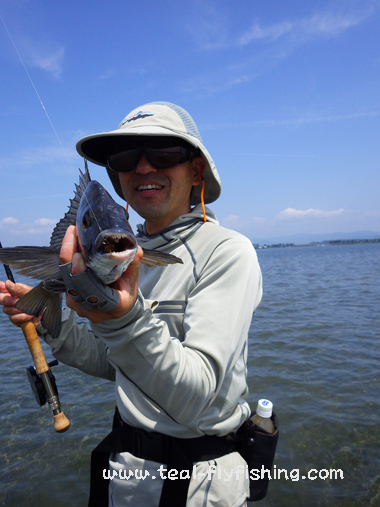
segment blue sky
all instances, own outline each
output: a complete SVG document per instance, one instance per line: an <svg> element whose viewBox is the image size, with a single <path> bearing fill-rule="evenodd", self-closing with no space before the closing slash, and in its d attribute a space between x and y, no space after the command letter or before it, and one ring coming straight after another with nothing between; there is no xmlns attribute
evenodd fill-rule
<svg viewBox="0 0 380 507"><path fill-rule="evenodd" d="M222 196L211 206L222 225L238 230L253 240L299 233L328 233L364 230L380 231L380 152L379 131L380 109L380 0L303 1L207 0L162 1L132 0L46 2L38 0L2 0L0 7L0 119L0 239L4 246L31 244L47 245L54 225L65 213L83 162L75 150L76 141L85 135L114 129L129 111L150 101L163 100L181 105L194 117L206 146L214 159L222 181ZM90 174L115 195L103 169L90 163ZM131 213L132 226L142 221Z"/></svg>

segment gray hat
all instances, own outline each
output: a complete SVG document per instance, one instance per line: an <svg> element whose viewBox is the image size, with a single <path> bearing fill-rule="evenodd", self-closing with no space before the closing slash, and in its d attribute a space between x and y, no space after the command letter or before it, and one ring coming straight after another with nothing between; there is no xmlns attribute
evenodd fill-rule
<svg viewBox="0 0 380 507"><path fill-rule="evenodd" d="M152 102L135 109L123 119L117 130L87 136L78 141L76 148L79 154L88 160L99 165L105 166L114 188L118 195L124 199L117 172L111 171L107 166L107 158L109 147L113 139L123 135L158 136L174 136L185 140L192 145L200 149L201 154L205 162L205 168L203 176L205 182L204 199L205 204L215 201L220 196L221 190L221 182L213 160L204 146L196 125L192 118L183 108L168 102ZM191 195L191 206L201 203L201 195L202 183L193 188Z"/></svg>

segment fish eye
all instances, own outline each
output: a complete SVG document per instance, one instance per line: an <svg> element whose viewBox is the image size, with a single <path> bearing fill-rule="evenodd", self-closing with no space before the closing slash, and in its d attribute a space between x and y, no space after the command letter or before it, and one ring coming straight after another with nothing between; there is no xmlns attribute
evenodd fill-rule
<svg viewBox="0 0 380 507"><path fill-rule="evenodd" d="M90 213L86 212L83 217L82 221L83 225L86 229L90 226L90 219L89 214Z"/></svg>

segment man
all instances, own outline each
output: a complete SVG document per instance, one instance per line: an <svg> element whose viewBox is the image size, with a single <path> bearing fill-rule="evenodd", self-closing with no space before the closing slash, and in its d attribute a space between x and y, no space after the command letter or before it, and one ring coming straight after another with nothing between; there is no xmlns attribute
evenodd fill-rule
<svg viewBox="0 0 380 507"><path fill-rule="evenodd" d="M85 137L77 143L77 151L91 162L105 166L116 192L146 220L143 226L138 226L138 241L140 246L176 255L184 264L152 268L140 265L142 254L140 249L126 272L113 286L119 293L120 303L113 311L83 310L68 294L63 312L61 335L56 339L50 338L40 324L36 328L50 346L56 358L89 374L115 380L117 410L114 432L93 452L91 505L140 506L199 505L243 506L249 494L249 480L244 472L245 462L236 449L233 434L250 416L246 378L247 337L252 315L261 298L261 273L252 243L238 233L220 227L215 216L203 205L218 199L221 189L218 173L190 115L180 107L166 102L153 102L133 110L121 123L116 131ZM29 288L8 282L1 286L0 302L14 324L18 325L28 317L18 312L13 305ZM72 274L87 269L76 247L75 228L70 226L63 241L61 252L61 264L72 261ZM109 483L107 497L96 487L107 485L99 474L105 467L114 478ZM75 313L90 320L91 330L75 321ZM134 471L140 471L145 480Z"/></svg>

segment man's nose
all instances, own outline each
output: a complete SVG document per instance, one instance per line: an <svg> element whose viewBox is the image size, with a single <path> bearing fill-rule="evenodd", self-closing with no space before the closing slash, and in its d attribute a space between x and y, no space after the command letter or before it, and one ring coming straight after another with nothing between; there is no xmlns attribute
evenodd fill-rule
<svg viewBox="0 0 380 507"><path fill-rule="evenodd" d="M135 168L136 173L145 174L149 173L150 172L157 172L157 169L152 166L147 159L144 153L143 153L140 158Z"/></svg>

